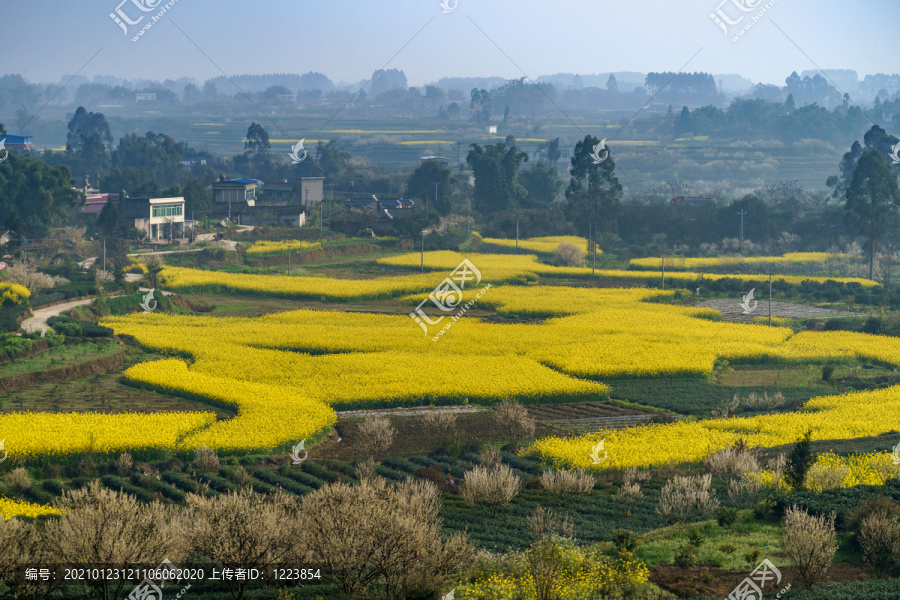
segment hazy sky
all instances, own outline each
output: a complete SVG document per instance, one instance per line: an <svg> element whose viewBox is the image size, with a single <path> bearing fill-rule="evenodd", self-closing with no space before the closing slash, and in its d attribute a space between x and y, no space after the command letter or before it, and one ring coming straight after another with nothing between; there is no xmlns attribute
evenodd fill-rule
<svg viewBox="0 0 900 600"><path fill-rule="evenodd" d="M90 78L101 73L127 78L174 79L187 75L201 81L224 74L323 72L335 81L360 81L382 67L404 69L411 85L421 85L445 76L535 77L559 72L598 73L613 71L704 71L714 73L738 73L757 82L782 84L789 72L817 68L852 68L860 74L900 71L900 4L894 0L726 0L720 11L733 20L747 14L734 33L770 2L775 4L735 43L709 18L722 0L514 0L459 0L456 9L444 14L438 0L394 0L387 2L356 0L179 0L135 43L130 39L168 0L126 0L120 9L131 21L146 14L141 24L130 26L128 36L109 16L122 0L0 0L4 42L0 46L0 74L21 73L32 81L55 81L79 71ZM141 12L134 3L156 6L152 12ZM751 12L741 12L734 2L755 7Z"/></svg>

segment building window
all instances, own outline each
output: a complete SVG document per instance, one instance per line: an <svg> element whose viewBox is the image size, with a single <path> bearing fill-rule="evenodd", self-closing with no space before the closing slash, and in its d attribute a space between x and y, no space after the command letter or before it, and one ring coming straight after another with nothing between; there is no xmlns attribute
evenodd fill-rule
<svg viewBox="0 0 900 600"><path fill-rule="evenodd" d="M179 205L161 205L152 207L152 217L161 217L182 216L182 205L178 204Z"/></svg>
<svg viewBox="0 0 900 600"><path fill-rule="evenodd" d="M251 189L249 189L245 190L245 200L254 200L255 198L255 188Z"/></svg>

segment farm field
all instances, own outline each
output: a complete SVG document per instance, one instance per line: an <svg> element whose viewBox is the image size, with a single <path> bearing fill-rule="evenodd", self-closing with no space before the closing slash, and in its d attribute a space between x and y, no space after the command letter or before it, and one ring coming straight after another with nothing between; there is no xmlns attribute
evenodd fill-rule
<svg viewBox="0 0 900 600"><path fill-rule="evenodd" d="M890 454L900 442L900 339L848 331L816 331L795 320L776 326L722 321L715 310L698 307L678 290L621 286L640 271L607 272L592 280L590 269L552 266L533 255L428 252L425 272L416 272L418 255L346 254L295 265L288 276L285 264L218 267L164 266L159 287L176 291L181 312L110 314L98 320L126 342L124 365L108 373L14 390L3 401L0 424L10 462L0 467L0 509L8 517L51 519L55 502L95 481L103 489L131 494L141 502L182 507L190 494L216 499L245 490L303 498L341 482L362 487L371 450L367 425L371 417L386 416L395 434L389 450L378 455L373 475L394 485L408 478L432 482L440 489L442 529L446 535L465 533L476 549L495 553L526 552L533 544L528 520L543 506L576 528L580 551L607 557L624 570L616 543L627 529L637 542L632 556L646 571L627 572L677 596L724 597L742 580L755 553L773 557L785 576L797 577L782 545L780 515L794 504L812 511L836 505L840 523L851 523L855 508L877 496L900 501ZM736 512L722 522L718 510L694 511L674 519L658 511L673 477L702 475L711 455L747 444L760 466L746 475L713 470L708 488L718 507ZM465 257L478 271L477 281L465 279L459 305L476 300L463 317L422 328L410 315ZM469 502L460 482L474 469L489 462L493 450L522 487L508 503ZM823 583L854 590L894 589L873 579L846 536ZM807 491L791 489L771 462L792 451L807 429L817 457ZM497 412L507 398L521 404L534 429L512 441ZM556 491L551 477L585 468L594 482L588 492ZM425 415L463 407L439 433ZM291 450L302 439L308 452L302 465L292 464ZM622 495L635 481L626 469L637 467L639 498ZM314 586L304 593L337 598L329 586ZM688 546L699 565L676 567ZM732 488L741 480L760 482L739 495ZM426 413L397 414L396 407L425 407ZM28 485L11 477L12 468L24 470ZM872 287L875 283L853 279L839 284ZM754 275L724 275L746 285ZM461 582L460 596L481 592ZM430 321L442 315L434 306L426 309ZM600 441L604 460L591 459ZM782 282L800 288L802 278ZM296 252L317 251L301 243Z"/></svg>

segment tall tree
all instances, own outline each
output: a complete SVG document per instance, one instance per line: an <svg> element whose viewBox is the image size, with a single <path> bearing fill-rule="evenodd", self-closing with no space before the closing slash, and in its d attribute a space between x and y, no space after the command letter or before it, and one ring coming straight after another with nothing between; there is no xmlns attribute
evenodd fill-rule
<svg viewBox="0 0 900 600"><path fill-rule="evenodd" d="M144 136L129 134L121 138L116 149L112 154L112 167L119 169L140 169L146 177L165 187L177 182L183 171L182 161L188 146L183 142L179 142L164 134L156 134L148 131ZM135 195L130 188L126 188L131 194ZM114 193L120 189L112 189Z"/></svg>
<svg viewBox="0 0 900 600"><path fill-rule="evenodd" d="M846 224L866 239L869 258L869 278L872 279L874 274L874 259L878 244L900 224L900 193L897 178L881 152L874 149L864 151L859 159L846 195Z"/></svg>
<svg viewBox="0 0 900 600"><path fill-rule="evenodd" d="M617 81L614 74L611 73L606 84L607 89L611 92L617 92L618 88Z"/></svg>
<svg viewBox="0 0 900 600"><path fill-rule="evenodd" d="M606 158L598 164L591 154L600 142L598 138L588 135L576 144L570 170L571 179L565 193L567 201L567 218L575 224L578 231L583 235L600 230L612 232L616 229L615 220L622 191L622 187L615 174L615 163L609 149L599 150L600 153L606 152Z"/></svg>
<svg viewBox="0 0 900 600"><path fill-rule="evenodd" d="M268 133L260 124L253 122L248 129L244 146L247 154L257 155L268 152L271 146Z"/></svg>
<svg viewBox="0 0 900 600"><path fill-rule="evenodd" d="M435 160L428 160L421 163L409 177L406 184L406 194L412 197L424 198L432 208L440 215L446 215L450 213L452 208L452 188L455 181L452 177L451 171L443 162Z"/></svg>
<svg viewBox="0 0 900 600"><path fill-rule="evenodd" d="M490 122L492 111L492 100L490 92L483 89L472 88L470 96L470 108L472 111L472 119L478 127L486 127Z"/></svg>
<svg viewBox="0 0 900 600"><path fill-rule="evenodd" d="M25 237L39 237L47 234L50 227L61 223L67 210L81 204L81 195L73 186L72 177L69 169L63 166L50 166L42 161L32 159L28 155L10 152L7 157L0 165L0 227L12 229L18 239Z"/></svg>
<svg viewBox="0 0 900 600"><path fill-rule="evenodd" d="M104 144L110 144L113 139L108 123L102 113L88 112L83 106L79 106L68 125L68 130L66 148L67 152L80 152L86 140L96 136L98 141Z"/></svg>
<svg viewBox="0 0 900 600"><path fill-rule="evenodd" d="M514 146L508 148L504 142L483 147L473 143L467 157L467 161L474 173L475 180L474 199L474 210L486 215L505 210L516 209L527 194L519 181L519 169L522 163L528 161L528 155Z"/></svg>
<svg viewBox="0 0 900 600"><path fill-rule="evenodd" d="M556 168L543 161L535 163L532 168L522 171L521 176L522 185L528 193L524 205L529 207L546 209L557 200L563 187L563 183Z"/></svg>

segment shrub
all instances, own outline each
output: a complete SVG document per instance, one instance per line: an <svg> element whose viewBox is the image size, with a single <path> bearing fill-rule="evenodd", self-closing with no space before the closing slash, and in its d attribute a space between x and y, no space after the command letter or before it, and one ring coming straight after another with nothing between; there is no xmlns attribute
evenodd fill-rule
<svg viewBox="0 0 900 600"><path fill-rule="evenodd" d="M9 483L17 492L22 493L30 489L32 482L25 468L19 467L10 472L10 474L6 477Z"/></svg>
<svg viewBox="0 0 900 600"><path fill-rule="evenodd" d="M638 542L638 538L633 531L625 529L617 529L613 531L613 543L615 548L620 552L624 551L628 552L632 552L637 548Z"/></svg>
<svg viewBox="0 0 900 600"><path fill-rule="evenodd" d="M397 433L395 429L391 426L390 421L387 417L378 415L368 417L359 428L359 434L361 438L360 447L365 456L376 460L381 459L393 443Z"/></svg>
<svg viewBox="0 0 900 600"><path fill-rule="evenodd" d="M738 548L732 544L724 544L719 547L720 551L727 556L729 556L734 553Z"/></svg>
<svg viewBox="0 0 900 600"><path fill-rule="evenodd" d="M481 460L481 465L487 468L491 468L500 465L502 461L500 449L488 449L482 451L479 453Z"/></svg>
<svg viewBox="0 0 900 600"><path fill-rule="evenodd" d="M216 452L208 447L200 446L195 450L193 463L198 469L211 470L220 468L220 461Z"/></svg>
<svg viewBox="0 0 900 600"><path fill-rule="evenodd" d="M698 561L697 556L693 547L689 545L683 545L677 549L674 555L674 564L685 569L690 568L696 565Z"/></svg>
<svg viewBox="0 0 900 600"><path fill-rule="evenodd" d="M358 463L355 467L355 475L357 480L361 482L374 479L377 475L376 470L377 463L372 459L368 459Z"/></svg>
<svg viewBox="0 0 900 600"><path fill-rule="evenodd" d="M886 574L897 566L900 561L900 524L896 517L884 511L871 514L864 519L860 526L859 539L865 561L872 567L879 576Z"/></svg>
<svg viewBox="0 0 900 600"><path fill-rule="evenodd" d="M577 472L565 471L546 471L541 475L540 480L543 487L553 495L558 496L565 494L588 495L593 489L596 482L594 477L580 468Z"/></svg>
<svg viewBox="0 0 900 600"><path fill-rule="evenodd" d="M493 411L496 423L504 438L516 447L521 439L525 438L529 438L534 435L536 424L534 419L528 415L527 410L522 406L508 398L504 398L501 403L494 407Z"/></svg>
<svg viewBox="0 0 900 600"><path fill-rule="evenodd" d="M702 545L705 540L703 535L699 529L691 529L688 534L688 540L690 545L696 548L698 548Z"/></svg>
<svg viewBox="0 0 900 600"><path fill-rule="evenodd" d="M236 485L243 489L244 488L248 488L252 486L253 480L252 475L242 466L238 466L232 474L232 479Z"/></svg>
<svg viewBox="0 0 900 600"><path fill-rule="evenodd" d="M751 568L755 567L760 561L762 557L762 554L760 550L755 547L744 554L743 557L748 564Z"/></svg>
<svg viewBox="0 0 900 600"><path fill-rule="evenodd" d="M584 264L585 258L585 254L583 250L574 244L567 242L562 242L557 247L554 253L555 263L567 266L580 266Z"/></svg>
<svg viewBox="0 0 900 600"><path fill-rule="evenodd" d="M738 515L738 509L724 507L716 511L716 515L717 523L722 527L729 527L735 523Z"/></svg>
<svg viewBox="0 0 900 600"><path fill-rule="evenodd" d="M444 445L452 438L456 427L457 418L455 413L447 411L435 411L427 413L423 420L425 430L431 439L436 440L439 445Z"/></svg>
<svg viewBox="0 0 900 600"><path fill-rule="evenodd" d="M121 453L118 457L115 462L115 467L120 476L125 476L130 472L133 467L133 460L130 454L126 453Z"/></svg>
<svg viewBox="0 0 900 600"><path fill-rule="evenodd" d="M742 448L728 447L708 457L705 461L705 465L710 472L715 475L733 474L742 476L747 472L759 472L759 466L755 454L748 449Z"/></svg>
<svg viewBox="0 0 900 600"><path fill-rule="evenodd" d="M821 377L822 381L831 382L833 378L833 376L835 369L835 364L826 364L822 366L822 372Z"/></svg>
<svg viewBox="0 0 900 600"><path fill-rule="evenodd" d="M47 464L44 469L43 475L45 479L55 479L59 477L61 472L60 468L52 464Z"/></svg>
<svg viewBox="0 0 900 600"><path fill-rule="evenodd" d="M787 556L793 561L804 587L809 588L821 579L827 571L837 549L835 529L835 513L827 517L825 515L813 516L794 505L786 511L784 519L785 528L782 538L782 545Z"/></svg>
<svg viewBox="0 0 900 600"><path fill-rule="evenodd" d="M616 492L616 497L628 507L628 513L630 514L636 504L643 498L643 494L641 490L640 484L627 482Z"/></svg>
<svg viewBox="0 0 900 600"><path fill-rule="evenodd" d="M677 476L667 482L661 492L659 504L657 508L657 512L671 521L676 521L684 518L696 511L702 514L715 510L720 504L713 497L716 491L710 490L711 474L688 477Z"/></svg>
<svg viewBox="0 0 900 600"><path fill-rule="evenodd" d="M757 498L763 482L757 477L745 477L740 479L730 479L727 484L729 499L739 507L744 507L753 503Z"/></svg>
<svg viewBox="0 0 900 600"><path fill-rule="evenodd" d="M533 515L528 518L529 529L534 539L538 540L550 538L555 539L570 539L574 538L575 534L574 526L567 517L561 521L554 518L552 509L540 506L538 506Z"/></svg>
<svg viewBox="0 0 900 600"><path fill-rule="evenodd" d="M811 443L811 430L807 430L803 437L798 440L788 457L785 469L785 481L795 490L803 490L805 486L807 475L810 469L816 461L816 453L812 450Z"/></svg>
<svg viewBox="0 0 900 600"><path fill-rule="evenodd" d="M845 465L833 465L823 464L816 462L807 472L805 485L811 491L820 491L843 487L843 483L850 470L849 466Z"/></svg>
<svg viewBox="0 0 900 600"><path fill-rule="evenodd" d="M648 480L651 476L649 472L640 470L636 467L627 467L623 473L623 483L628 484Z"/></svg>
<svg viewBox="0 0 900 600"><path fill-rule="evenodd" d="M491 468L476 466L465 474L460 485L460 492L465 501L470 504L483 503L491 506L491 515L495 514L496 506L508 504L520 492L522 485L521 479L513 473L509 465L501 465Z"/></svg>

